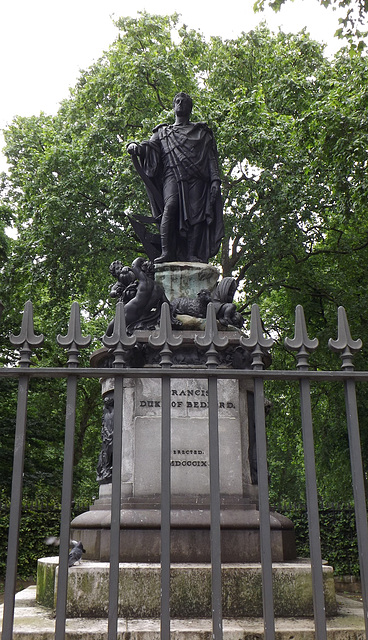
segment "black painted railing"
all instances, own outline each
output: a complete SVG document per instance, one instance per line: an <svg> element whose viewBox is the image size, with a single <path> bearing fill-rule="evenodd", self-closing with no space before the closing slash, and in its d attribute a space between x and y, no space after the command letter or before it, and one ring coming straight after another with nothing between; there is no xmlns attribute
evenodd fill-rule
<svg viewBox="0 0 368 640"><path fill-rule="evenodd" d="M35 368L30 366L32 351L42 345L43 336L34 334L32 303L28 302L25 307L20 335L10 335L10 341L19 353L19 367L0 367L0 377L18 379L18 392L7 561L2 634L2 640L12 640L22 494L29 383L31 378L67 378L67 387L62 502L60 528L60 549L55 630L55 640L65 639L70 524L72 497L74 435L78 379L115 377L114 396L114 427L111 520L108 640L116 640L118 624L119 567L123 389L123 378L161 378L161 443L161 639L170 639L170 532L171 492L170 487L171 379L193 377L193 369L172 365L172 354L182 343L182 335L172 331L168 304L163 304L159 329L150 335L150 345L161 353L161 365L136 368L126 367L126 355L136 342L136 335L127 335L123 303L117 303L113 335L103 337L104 345L114 352L113 369L78 367L79 351L90 344L90 336L82 337L78 303L73 303L67 336L57 336L57 343L67 350L68 359L66 368ZM308 338L302 307L297 306L294 338L285 340L285 346L296 353L297 367L294 371L264 370L264 353L272 347L272 339L264 337L258 306L253 305L249 336L237 334L240 347L250 352L251 369L229 369L218 365L218 352L226 347L228 338L224 332L218 332L212 303L208 307L205 330L193 338L195 345L206 353L206 366L195 370L195 377L208 381L210 476L212 595L212 614L213 636L215 640L222 638L220 498L217 383L219 379L246 379L254 383L255 421L259 499L264 631L266 640L275 639L275 628L272 583L272 568L265 416L264 381L283 380L299 383L306 480L306 489L312 573L315 631L318 640L327 639L323 584L310 384L322 381L340 381L344 388L350 452L366 635L368 637L368 609L367 605L368 583L368 535L366 505L355 384L368 381L368 371L354 371L352 355L361 348L361 340L352 340L344 309L340 307L338 313L338 339L329 341L330 348L342 357L342 371L309 371L308 354L317 348L318 342Z"/></svg>

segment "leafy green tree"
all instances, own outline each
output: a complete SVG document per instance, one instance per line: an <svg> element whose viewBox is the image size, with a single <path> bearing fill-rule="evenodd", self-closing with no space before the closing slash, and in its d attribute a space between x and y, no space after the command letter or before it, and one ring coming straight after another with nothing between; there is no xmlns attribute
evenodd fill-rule
<svg viewBox="0 0 368 640"><path fill-rule="evenodd" d="M128 265L142 250L130 224L128 216L149 211L147 197L140 178L135 173L125 147L129 141L147 139L156 123L173 121L172 98L179 89L191 94L194 101L193 120L206 120L215 132L222 171L226 234L217 261L225 276L235 274L239 283L239 308L248 315L252 302L260 303L266 327L277 337L273 366L294 366L294 358L279 347L284 335L292 335L295 304L303 304L310 331L320 339L321 347L310 362L317 367L338 367L336 358L326 350L327 339L336 335L336 309L341 304L347 308L354 335L364 339L367 333L365 276L368 260L366 147L367 143L367 59L353 50L343 50L332 60L325 59L322 46L305 34L271 34L265 25L227 42L218 37L207 40L199 33L179 24L179 16L153 16L143 12L139 17L118 19L119 36L100 60L84 72L55 116L16 117L5 133L9 170L1 189L1 209L7 219L13 218L19 235L10 245L7 260L1 269L4 334L20 324L19 313L28 297L33 300L38 331L46 335L45 347L38 354L40 364L65 364L65 355L55 344L55 334L66 332L71 300L77 300L83 308L83 331L101 337L113 312L109 297L109 264L116 258ZM293 439L300 443L297 400L276 387L272 392L273 411L270 416L270 443L275 482L274 498L293 489L296 498L302 494L301 446L293 447ZM326 389L313 394L314 408L320 416L316 422L319 482L323 495L337 491L336 469L341 460L347 460L343 410L336 393ZM89 457L100 430L96 388L92 383L83 388L77 428L79 468L93 475ZM56 459L63 435L62 401L55 400L56 421L47 412L47 385L37 398L55 448L39 435L42 426L35 410L33 428L35 440ZM366 394L362 391L358 399L363 409L363 443L367 452L365 417ZM12 362L13 354L2 339L2 363ZM44 469L42 460L33 460L29 473ZM364 367L364 353L356 361ZM91 348L102 346L96 338Z"/></svg>
<svg viewBox="0 0 368 640"><path fill-rule="evenodd" d="M367 0L319 0L322 7L342 8L346 8L346 14L339 19L340 28L336 30L336 35L341 38L347 38L351 45L359 51L365 48L366 44L362 38L366 36L368 32L360 30L360 26L364 25L368 9L368 4ZM254 7L254 11L262 11L267 5L277 13L288 0L255 0Z"/></svg>

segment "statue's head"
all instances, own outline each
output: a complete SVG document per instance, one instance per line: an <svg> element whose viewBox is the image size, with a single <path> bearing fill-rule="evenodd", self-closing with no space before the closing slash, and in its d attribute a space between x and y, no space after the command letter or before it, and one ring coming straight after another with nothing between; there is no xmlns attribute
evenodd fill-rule
<svg viewBox="0 0 368 640"><path fill-rule="evenodd" d="M206 304L207 304L212 301L211 292L207 289L201 289L197 294L197 296L201 303Z"/></svg>
<svg viewBox="0 0 368 640"><path fill-rule="evenodd" d="M192 110L193 104L192 98L187 94L183 92L178 92L175 96L173 100L173 106L175 113L179 108L180 110L185 109L186 115L190 115L190 114Z"/></svg>
<svg viewBox="0 0 368 640"><path fill-rule="evenodd" d="M109 270L112 275L117 278L119 274L120 274L123 268L121 261L117 260L116 260L112 262L109 267Z"/></svg>
<svg viewBox="0 0 368 640"><path fill-rule="evenodd" d="M240 312L236 311L233 315L232 317L231 324L236 327L240 329L241 329L244 323L244 319Z"/></svg>
<svg viewBox="0 0 368 640"><path fill-rule="evenodd" d="M142 264L142 268L150 278L154 279L154 266L153 262L149 261L145 261L143 265Z"/></svg>

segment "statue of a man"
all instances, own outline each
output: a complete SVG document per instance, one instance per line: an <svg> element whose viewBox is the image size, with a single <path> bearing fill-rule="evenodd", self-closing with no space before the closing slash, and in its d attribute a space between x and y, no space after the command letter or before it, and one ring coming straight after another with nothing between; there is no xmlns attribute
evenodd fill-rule
<svg viewBox="0 0 368 640"><path fill-rule="evenodd" d="M199 262L207 263L209 258L217 254L224 233L222 201L220 190L220 178L216 145L212 132L205 122L189 122L192 109L192 100L190 96L182 92L176 95L173 102L175 121L173 125L163 124L156 126L150 139L141 143L132 142L128 144L127 149L130 154L139 158L140 162L135 164L146 185L153 216L160 221L161 254L154 263L178 261Z"/></svg>

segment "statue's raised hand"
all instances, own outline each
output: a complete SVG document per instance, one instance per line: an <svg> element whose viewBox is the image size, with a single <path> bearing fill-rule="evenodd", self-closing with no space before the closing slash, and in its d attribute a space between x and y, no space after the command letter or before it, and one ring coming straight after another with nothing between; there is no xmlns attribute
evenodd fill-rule
<svg viewBox="0 0 368 640"><path fill-rule="evenodd" d="M220 182L218 181L213 181L210 188L210 201L211 205L214 205L218 193L220 189Z"/></svg>
<svg viewBox="0 0 368 640"><path fill-rule="evenodd" d="M127 144L127 150L130 155L139 155L139 148L140 148L138 144L134 142Z"/></svg>

